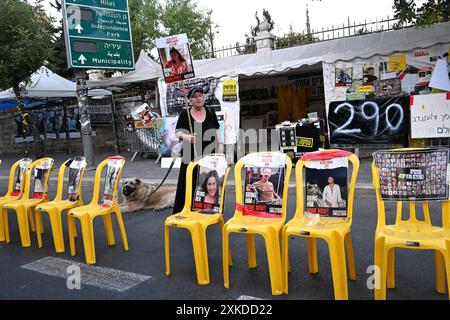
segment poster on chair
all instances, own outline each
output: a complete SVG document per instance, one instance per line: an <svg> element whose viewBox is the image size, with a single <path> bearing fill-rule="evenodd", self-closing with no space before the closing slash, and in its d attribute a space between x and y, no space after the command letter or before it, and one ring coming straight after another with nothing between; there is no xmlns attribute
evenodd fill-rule
<svg viewBox="0 0 450 320"><path fill-rule="evenodd" d="M414 151L381 151L375 152L373 156L376 165L379 169L380 181L380 191L382 199L386 201L409 201L432 200L438 201L449 199L448 173L449 161L449 149L425 149Z"/></svg>
<svg viewBox="0 0 450 320"><path fill-rule="evenodd" d="M308 161L305 166L305 215L314 215L318 214L322 217L343 218L347 218L348 177L347 179L348 165L348 158L335 158L332 159Z"/></svg>
<svg viewBox="0 0 450 320"><path fill-rule="evenodd" d="M216 214L220 212L220 208L222 195L222 189L228 165L224 156L208 156L200 160L198 167L197 184L194 193L192 207L192 211L208 214Z"/></svg>

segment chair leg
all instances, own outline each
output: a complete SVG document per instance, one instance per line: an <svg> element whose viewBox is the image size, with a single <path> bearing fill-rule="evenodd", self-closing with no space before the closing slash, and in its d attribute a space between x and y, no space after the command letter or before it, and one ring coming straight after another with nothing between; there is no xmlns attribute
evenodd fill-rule
<svg viewBox="0 0 450 320"><path fill-rule="evenodd" d="M19 228L20 235L22 246L23 247L29 247L31 246L30 233L29 226L29 222L28 218L29 218L28 210L22 207L17 207L16 212ZM32 217L29 221L31 222Z"/></svg>
<svg viewBox="0 0 450 320"><path fill-rule="evenodd" d="M447 280L447 287L449 298L450 301L450 246L450 242L448 239L447 242L447 248L443 254L442 252L442 254L444 258L445 268Z"/></svg>
<svg viewBox="0 0 450 320"><path fill-rule="evenodd" d="M282 295L284 291L282 265L280 251L279 235L274 228L269 228L267 233L264 236L266 247L269 269L271 283L272 295Z"/></svg>
<svg viewBox="0 0 450 320"><path fill-rule="evenodd" d="M206 241L206 231L200 223L196 223L190 230L192 241L196 270L198 285L207 285L210 283L209 274L208 257Z"/></svg>
<svg viewBox="0 0 450 320"><path fill-rule="evenodd" d="M318 268L317 249L317 239L315 238L307 238L308 254L308 260L309 272L313 274L318 273Z"/></svg>
<svg viewBox="0 0 450 320"><path fill-rule="evenodd" d="M36 233L38 245L38 248L42 248L42 234L41 223L38 221L42 221L42 213L39 211L35 210L34 212L35 216L36 226Z"/></svg>
<svg viewBox="0 0 450 320"><path fill-rule="evenodd" d="M117 222L118 222L119 230L120 230L123 244L124 250L127 251L129 250L129 247L126 233L122 215L119 208L115 211Z"/></svg>
<svg viewBox="0 0 450 320"><path fill-rule="evenodd" d="M114 233L112 225L111 213L103 216L103 220L105 228L105 230L107 238L107 242L109 246L114 246L115 244Z"/></svg>
<svg viewBox="0 0 450 320"><path fill-rule="evenodd" d="M232 256L231 255L231 251L229 247L228 253L229 257L228 258L229 265L230 267L233 266ZM222 218L218 221L220 222L221 230L223 229L224 223L223 218Z"/></svg>
<svg viewBox="0 0 450 320"><path fill-rule="evenodd" d="M289 236L285 228L283 228L282 233L282 262L283 274L284 290L283 290L285 294L288 294L288 286L289 266Z"/></svg>
<svg viewBox="0 0 450 320"><path fill-rule="evenodd" d="M349 278L350 280L355 281L356 279L356 272L354 256L352 242L350 233L347 233L345 237L345 245L347 261L348 266Z"/></svg>
<svg viewBox="0 0 450 320"><path fill-rule="evenodd" d="M348 300L347 269L346 271L345 251L344 244L345 240L336 232L332 235L328 244L329 248L330 260L332 272L333 283L335 298L337 300Z"/></svg>
<svg viewBox="0 0 450 320"><path fill-rule="evenodd" d="M33 216L32 209L30 208L29 207L26 211L28 215L29 219L29 224L31 228L32 232L36 232L36 227ZM43 233L43 229L42 227L42 231Z"/></svg>
<svg viewBox="0 0 450 320"><path fill-rule="evenodd" d="M69 215L67 215L68 219L68 226L69 240L71 256L75 256L76 255L75 244L75 236L76 230L75 219L73 216Z"/></svg>
<svg viewBox="0 0 450 320"><path fill-rule="evenodd" d="M436 250L435 249L435 253L436 273L436 291L441 294L445 294L446 293L445 282L445 269L444 256L440 251Z"/></svg>
<svg viewBox="0 0 450 320"><path fill-rule="evenodd" d="M230 249L229 246L229 233L226 227L228 225L224 224L226 225L222 228L222 251L223 267L224 287L228 289L229 289L229 255L228 253Z"/></svg>
<svg viewBox="0 0 450 320"><path fill-rule="evenodd" d="M392 289L395 288L395 249L393 248L389 251L388 255L387 268L387 287L388 289Z"/></svg>
<svg viewBox="0 0 450 320"><path fill-rule="evenodd" d="M0 242L2 242L6 240L5 233L4 221L4 217L3 217L5 213L4 214L4 210L1 208L1 204L0 207ZM7 215L7 212L6 213Z"/></svg>
<svg viewBox="0 0 450 320"><path fill-rule="evenodd" d="M170 276L171 272L170 261L170 227L169 225L165 225L164 229L165 245L165 256L166 272L166 276Z"/></svg>
<svg viewBox="0 0 450 320"><path fill-rule="evenodd" d="M58 208L53 208L48 211L48 212L50 220L55 250L58 253L62 253L65 251L65 247L63 234L62 223L62 212L57 209Z"/></svg>
<svg viewBox="0 0 450 320"><path fill-rule="evenodd" d="M256 256L255 241L255 235L253 234L248 234L246 235L247 239L247 247L248 261L248 265L250 269L258 267L257 266Z"/></svg>
<svg viewBox="0 0 450 320"><path fill-rule="evenodd" d="M87 264L96 264L95 249L94 237L93 228L93 222L91 218L86 214L86 215L81 216L80 219L82 231L83 242L84 246L85 256Z"/></svg>
<svg viewBox="0 0 450 320"><path fill-rule="evenodd" d="M10 243L9 223L8 218L8 209L4 209L3 207L2 211L3 217L3 224L5 235L5 239L6 243Z"/></svg>
<svg viewBox="0 0 450 320"><path fill-rule="evenodd" d="M385 243L384 238L380 237L375 239L375 268L376 266L375 273L376 271L375 278L376 281L374 293L375 297L375 300L386 300L386 294L387 272L388 248L385 247Z"/></svg>

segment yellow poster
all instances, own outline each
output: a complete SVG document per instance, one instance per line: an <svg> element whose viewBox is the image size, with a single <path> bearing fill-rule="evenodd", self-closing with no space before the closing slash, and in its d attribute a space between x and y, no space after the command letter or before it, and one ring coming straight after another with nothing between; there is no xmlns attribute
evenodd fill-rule
<svg viewBox="0 0 450 320"><path fill-rule="evenodd" d="M224 80L223 83L223 101L237 101L237 80Z"/></svg>
<svg viewBox="0 0 450 320"><path fill-rule="evenodd" d="M358 86L357 88L357 92L364 93L369 92L373 92L374 90L374 86L372 85L368 85L364 86Z"/></svg>
<svg viewBox="0 0 450 320"><path fill-rule="evenodd" d="M402 55L389 56L388 61L388 70L389 72L398 71L403 71L406 67L406 55L402 54Z"/></svg>

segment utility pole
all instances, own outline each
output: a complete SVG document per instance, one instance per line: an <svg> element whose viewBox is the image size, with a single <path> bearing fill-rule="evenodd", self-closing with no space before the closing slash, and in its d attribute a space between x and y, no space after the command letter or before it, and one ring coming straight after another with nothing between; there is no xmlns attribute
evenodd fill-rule
<svg viewBox="0 0 450 320"><path fill-rule="evenodd" d="M92 130L89 112L88 108L89 108L88 88L87 87L85 78L77 78L77 96L78 106L80 111L80 115L81 131L83 147L84 155L87 159L88 165L91 169L95 167L95 156L93 147L92 136Z"/></svg>

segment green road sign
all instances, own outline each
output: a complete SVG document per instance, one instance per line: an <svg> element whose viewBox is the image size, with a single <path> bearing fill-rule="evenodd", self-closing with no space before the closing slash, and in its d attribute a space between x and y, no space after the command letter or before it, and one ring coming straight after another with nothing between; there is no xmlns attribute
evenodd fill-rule
<svg viewBox="0 0 450 320"><path fill-rule="evenodd" d="M115 69L134 69L134 60L130 21L128 9L128 0L65 0L64 7L64 21L68 62L69 67L78 68Z"/></svg>

